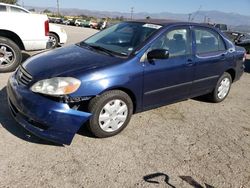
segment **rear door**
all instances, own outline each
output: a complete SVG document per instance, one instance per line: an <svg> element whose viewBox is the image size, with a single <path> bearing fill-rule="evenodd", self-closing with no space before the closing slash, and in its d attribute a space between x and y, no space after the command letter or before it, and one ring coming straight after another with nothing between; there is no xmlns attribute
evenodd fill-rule
<svg viewBox="0 0 250 188"><path fill-rule="evenodd" d="M223 72L225 68L225 62L228 61L227 56L227 51L226 46L224 41L217 31L206 27L193 27L192 29L193 33L193 37L195 41L195 59L194 57L195 65L195 75L191 91L191 96L196 96L200 94L208 93L214 88L216 84L218 79Z"/></svg>

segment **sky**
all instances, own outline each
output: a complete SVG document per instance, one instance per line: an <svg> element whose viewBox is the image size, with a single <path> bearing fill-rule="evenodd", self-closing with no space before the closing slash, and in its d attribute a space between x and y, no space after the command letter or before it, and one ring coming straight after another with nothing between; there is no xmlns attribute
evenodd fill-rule
<svg viewBox="0 0 250 188"><path fill-rule="evenodd" d="M224 12L232 12L250 16L250 0L190 0L59 0L59 4L61 8L75 8L93 10L107 11L130 12L132 6L135 12L141 12L156 13L161 12L182 13L187 14L196 11L201 7L201 11L212 10L216 10ZM18 0L19 4L26 6L47 7L56 7L57 3L57 0Z"/></svg>

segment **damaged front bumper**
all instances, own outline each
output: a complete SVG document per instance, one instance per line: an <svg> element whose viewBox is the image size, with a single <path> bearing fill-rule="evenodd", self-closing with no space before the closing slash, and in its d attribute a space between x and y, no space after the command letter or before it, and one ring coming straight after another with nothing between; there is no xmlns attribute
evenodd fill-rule
<svg viewBox="0 0 250 188"><path fill-rule="evenodd" d="M63 103L55 102L31 91L26 87L18 84L14 76L11 76L8 82L7 88L8 98L9 107L13 116L20 125L30 132L39 137L56 143L70 145L74 136L79 129L91 116L91 113L83 112L71 109L68 105Z"/></svg>

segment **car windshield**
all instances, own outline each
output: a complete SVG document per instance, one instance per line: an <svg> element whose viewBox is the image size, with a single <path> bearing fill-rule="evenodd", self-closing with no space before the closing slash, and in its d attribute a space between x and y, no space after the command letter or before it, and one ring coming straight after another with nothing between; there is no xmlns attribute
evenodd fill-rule
<svg viewBox="0 0 250 188"><path fill-rule="evenodd" d="M151 35L162 27L161 25L151 24L132 22L124 22L112 26L100 32L84 41L80 43L80 46L89 45L87 46L94 47L96 50L98 46L98 50L107 50L112 53L112 51L115 55L128 56L138 47L151 36Z"/></svg>

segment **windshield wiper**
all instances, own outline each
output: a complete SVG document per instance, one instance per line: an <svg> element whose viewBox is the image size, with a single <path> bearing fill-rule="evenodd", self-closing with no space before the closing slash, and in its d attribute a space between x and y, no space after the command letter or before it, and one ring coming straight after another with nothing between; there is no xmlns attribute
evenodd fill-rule
<svg viewBox="0 0 250 188"><path fill-rule="evenodd" d="M111 56L127 56L127 54L115 52L116 51L109 50L103 47L92 44L84 43L86 42L82 42L77 45L84 47L85 47L89 49L92 49L103 52Z"/></svg>
<svg viewBox="0 0 250 188"><path fill-rule="evenodd" d="M112 51L102 47L101 46L93 45L88 44L90 47L96 50L104 52L109 55L111 56L115 56L115 52Z"/></svg>

